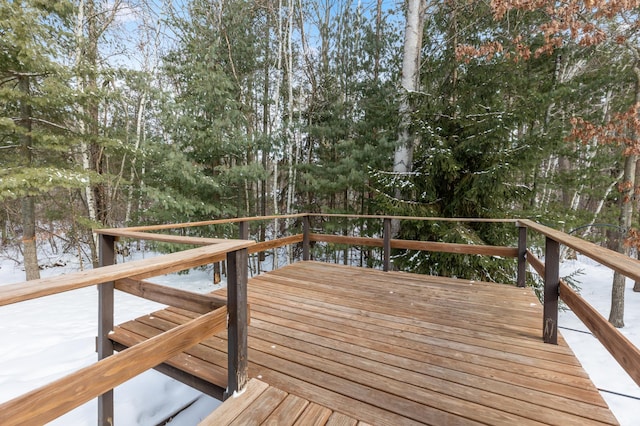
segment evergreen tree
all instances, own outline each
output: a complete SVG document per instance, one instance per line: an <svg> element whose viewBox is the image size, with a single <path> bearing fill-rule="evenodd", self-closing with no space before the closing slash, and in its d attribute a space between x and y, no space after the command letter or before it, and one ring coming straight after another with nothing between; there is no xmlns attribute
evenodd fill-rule
<svg viewBox="0 0 640 426"><path fill-rule="evenodd" d="M422 93L414 95L417 113L413 115L412 131L420 134L422 142L415 152L412 173L381 182L387 185L388 193L400 184L410 196L411 202L400 203L394 211L413 215L442 217L497 218L509 216L514 206L521 206L531 192L520 182L536 167L551 137L533 124L538 117L543 116L548 104L554 67L553 60L547 57L515 64L506 54L494 54L479 58L466 59L456 54L459 44L474 44L488 33L511 35L493 22L490 9L481 3L444 2L427 24L425 39L428 49L422 69ZM514 262L496 262L475 256L423 253L416 256L410 253L396 258L396 263L417 271L477 279L485 279L509 282L514 275ZM405 238L461 243L500 245L511 244L515 237L515 230L496 225L472 224L423 223L404 225L400 235Z"/></svg>
<svg viewBox="0 0 640 426"><path fill-rule="evenodd" d="M69 1L49 2L24 0L24 1L0 1L0 106L2 115L0 119L0 148L2 152L0 172L0 200L22 199L23 242L27 279L39 278L36 248L37 201L41 195L59 188L80 188L90 176L74 166L73 151L77 138L68 126L72 119L68 106L73 102L74 93L70 86L70 72L58 59L64 57L71 45L70 24L69 19L73 12L73 6Z"/></svg>
<svg viewBox="0 0 640 426"><path fill-rule="evenodd" d="M373 188L370 182L370 172L384 169L393 153L392 132L395 126L397 110L393 95L395 91L392 67L396 65L398 41L393 25L388 22L388 16L380 8L375 15L365 14L359 7L347 2L342 7L335 20L330 21L331 29L326 35L329 52L326 56L326 65L321 62L325 56L321 54L316 79L318 84L305 111L305 151L307 158L302 169L303 174L301 190L306 194L305 203L311 210L321 209L349 213L372 213Z"/></svg>
<svg viewBox="0 0 640 426"><path fill-rule="evenodd" d="M173 200L172 205L181 207L176 213L190 220L214 216L235 216L247 213L247 204L254 198L247 195L249 182L257 182L262 176L262 167L255 162L253 95L253 74L257 67L257 37L252 30L256 13L250 2L213 2L202 0L193 0L188 5L188 17L176 18L174 23L179 42L166 57L164 70L172 92L164 106L164 123L167 135L166 146L156 148L167 160L154 165L161 170L177 172L177 176L167 174L161 185L154 184L156 192L164 193L164 198Z"/></svg>

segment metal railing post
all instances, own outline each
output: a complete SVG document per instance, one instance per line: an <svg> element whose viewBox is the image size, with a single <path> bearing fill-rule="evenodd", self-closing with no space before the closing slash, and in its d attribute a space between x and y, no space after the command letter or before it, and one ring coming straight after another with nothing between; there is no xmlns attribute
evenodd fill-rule
<svg viewBox="0 0 640 426"><path fill-rule="evenodd" d="M304 216L303 219L303 260L306 261L310 260L310 225L309 216Z"/></svg>
<svg viewBox="0 0 640 426"><path fill-rule="evenodd" d="M391 219L388 218L384 218L383 223L383 271L389 271L390 269L391 242Z"/></svg>
<svg viewBox="0 0 640 426"><path fill-rule="evenodd" d="M523 226L518 226L519 233L518 244L518 257L517 280L517 287L525 287L526 283L527 245L527 228Z"/></svg>
<svg viewBox="0 0 640 426"><path fill-rule="evenodd" d="M99 313L97 344L98 361L113 355L114 350L113 345L109 337L109 333L113 330L114 324L114 282L103 283L98 286L99 296ZM98 425L103 426L113 426L114 420L113 389L98 397ZM115 237L107 235L99 235L99 267L106 266L115 264Z"/></svg>
<svg viewBox="0 0 640 426"><path fill-rule="evenodd" d="M543 339L545 343L557 344L558 308L559 286L559 243L551 238L547 237L545 247L545 261L544 290Z"/></svg>
<svg viewBox="0 0 640 426"><path fill-rule="evenodd" d="M247 337L248 333L247 290L247 281L248 251L247 248L227 253L227 299L228 321L228 381L224 399L243 389L248 381L248 362Z"/></svg>

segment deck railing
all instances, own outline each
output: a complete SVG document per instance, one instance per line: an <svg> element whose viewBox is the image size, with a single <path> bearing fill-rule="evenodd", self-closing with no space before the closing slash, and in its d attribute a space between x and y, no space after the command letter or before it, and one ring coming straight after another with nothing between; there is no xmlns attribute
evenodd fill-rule
<svg viewBox="0 0 640 426"><path fill-rule="evenodd" d="M640 385L640 351L580 296L559 278L559 248L561 244L633 279L640 280L640 262L602 247L528 220L504 219L436 218L397 216L302 214L226 219L187 223L98 230L101 241L101 269L33 282L0 287L0 306L46 295L98 284L100 291L100 314L98 344L99 362L93 366L8 402L0 405L0 424L12 424L25 419L50 420L104 392L99 401L100 418L107 424L112 420L112 396L108 390L136 374L120 371L122 366L132 364L134 358L141 356L149 360L143 364L136 362L136 371L152 367L208 336L220 331L222 317L229 313L229 375L227 393L241 389L246 381L246 328L247 320L246 301L247 255L294 244L302 244L302 260L311 260L311 242L317 242L382 248L382 270L391 270L391 249L401 249L505 257L517 259L516 285L525 287L527 263L544 279L544 311L542 321L543 340L548 343L557 343L558 300L562 299L608 350L633 379ZM205 314L197 322L164 334L157 339L152 339L115 355L108 334L113 328L113 288L152 300ZM502 223L511 223L518 228L518 247L458 244L392 239L391 224L393 220ZM145 278L221 261L227 259L228 299L224 300L210 295L198 295L149 283ZM115 255L114 243L120 238L205 246L199 248L120 265L112 265ZM312 232L311 219L322 217L327 218L383 221L379 237L351 236ZM252 222L295 220L302 232L266 241L248 242ZM164 234L157 231L237 223L239 240L233 240ZM545 253L544 262L537 258L528 247L527 238L528 229L545 237ZM111 381L86 380L87 375L96 377L113 373L115 379ZM157 352L155 345L171 347L171 352ZM76 386L81 384L87 387L79 399ZM186 335L190 336L186 344L172 344Z"/></svg>
<svg viewBox="0 0 640 426"><path fill-rule="evenodd" d="M114 235L102 234L101 241L100 268L17 284L0 286L0 306L97 285L99 290L99 318L97 346L99 357L98 362L0 405L0 425L44 424L98 396L99 425L113 425L113 388L139 374L160 364L203 340L228 328L229 356L227 393L242 389L247 381L247 304L246 300L247 264L247 249L253 245L252 241L218 241L212 245L114 266ZM185 324L114 355L109 333L113 330L114 288L174 306L199 312L204 314ZM227 299L208 295L202 295L144 282L145 278L170 273L226 259L230 266L228 270L228 295Z"/></svg>
<svg viewBox="0 0 640 426"><path fill-rule="evenodd" d="M331 214L313 213L301 213L291 215L237 218L178 224L129 228L120 231L122 236L135 237L135 232L237 223L239 227L240 238L249 238L249 223L273 220L299 220L302 225L302 233L260 242L249 248L249 254L287 245L302 243L302 260L310 260L310 243L317 242L382 248L382 269L388 272L391 268L391 249L400 249L517 258L517 273L515 281L517 286L524 287L526 282L526 267L528 263L544 279L542 332L545 343L557 344L559 298L565 302L633 379L640 385L640 351L622 334L559 277L559 247L564 245L634 280L640 280L640 262L629 257L581 239L525 219L456 218ZM518 247L461 244L393 239L391 235L391 223L393 221L430 221L468 223L513 223L518 229ZM330 234L311 232L310 218L328 218L382 221L382 236L378 238ZM545 253L544 262L537 258L527 246L527 229L540 233L545 239ZM163 241L155 234L148 234L145 238ZM170 237L176 242L182 237Z"/></svg>
<svg viewBox="0 0 640 426"><path fill-rule="evenodd" d="M530 250L526 249L526 260L540 276L544 277L544 295L543 336L546 343L557 343L558 298L562 300L587 327L635 382L640 386L640 350L636 347L617 329L612 325L590 305L565 282L559 278L560 245L564 245L589 258L620 273L629 278L640 281L640 262L629 257L581 239L539 224L530 220L519 220L516 225L520 228L520 235L525 234L525 242L527 229L537 232L545 237L545 256L544 263L533 254Z"/></svg>

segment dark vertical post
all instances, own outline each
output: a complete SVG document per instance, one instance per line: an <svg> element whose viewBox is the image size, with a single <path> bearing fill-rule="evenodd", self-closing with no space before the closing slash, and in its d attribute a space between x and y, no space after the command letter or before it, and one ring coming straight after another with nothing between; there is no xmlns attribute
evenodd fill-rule
<svg viewBox="0 0 640 426"><path fill-rule="evenodd" d="M544 307L543 338L545 343L557 344L558 299L559 293L559 243L548 237L546 238L545 257L544 292Z"/></svg>
<svg viewBox="0 0 640 426"><path fill-rule="evenodd" d="M114 322L114 282L103 283L98 286L99 296L99 315L97 345L98 359L101 360L112 355L114 351L112 343L109 338L109 333L113 330ZM101 426L112 426L114 422L113 389L98 397L98 424ZM115 237L107 235L99 235L99 267L106 266L115 264Z"/></svg>
<svg viewBox="0 0 640 426"><path fill-rule="evenodd" d="M383 271L390 271L390 265L391 243L391 219L387 218L384 218L383 225Z"/></svg>
<svg viewBox="0 0 640 426"><path fill-rule="evenodd" d="M249 239L249 223L245 221L241 221L243 222L239 222L239 239L245 240Z"/></svg>
<svg viewBox="0 0 640 426"><path fill-rule="evenodd" d="M309 216L304 216L303 219L303 260L306 261L310 260L310 225Z"/></svg>
<svg viewBox="0 0 640 426"><path fill-rule="evenodd" d="M517 287L525 287L526 283L526 266L527 258L526 260L527 252L527 228L523 226L519 226L518 251L518 258L517 281Z"/></svg>
<svg viewBox="0 0 640 426"><path fill-rule="evenodd" d="M244 388L248 380L247 328L248 324L247 301L247 272L248 250L244 248L227 254L227 299L228 321L228 382L225 394L225 399Z"/></svg>

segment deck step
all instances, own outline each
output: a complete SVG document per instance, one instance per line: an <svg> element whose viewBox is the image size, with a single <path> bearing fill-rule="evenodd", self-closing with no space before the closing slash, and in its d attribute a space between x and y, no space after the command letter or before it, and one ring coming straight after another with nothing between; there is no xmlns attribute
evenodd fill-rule
<svg viewBox="0 0 640 426"><path fill-rule="evenodd" d="M284 426L292 425L329 425L362 426L366 424L349 416L311 402L303 398L283 391L254 378L250 380L245 390L238 395L234 395L227 400L199 424L199 426L218 426L256 424L264 424Z"/></svg>

